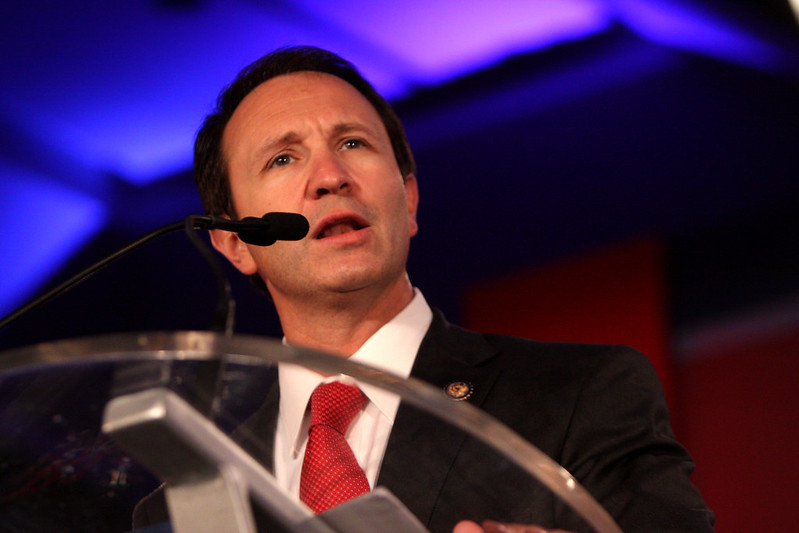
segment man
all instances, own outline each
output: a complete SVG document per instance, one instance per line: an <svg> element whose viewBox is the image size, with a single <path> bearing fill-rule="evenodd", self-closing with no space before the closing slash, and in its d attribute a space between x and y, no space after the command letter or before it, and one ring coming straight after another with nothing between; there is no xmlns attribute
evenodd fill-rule
<svg viewBox="0 0 799 533"><path fill-rule="evenodd" d="M246 245L233 233L212 231L212 244L240 270L265 286L274 301L287 343L322 350L443 387L455 383L462 396L506 424L569 469L627 531L712 531L712 515L688 479L692 460L673 437L663 396L651 366L643 356L627 348L543 343L466 331L452 326L430 308L405 274L410 238L418 232L416 215L419 198L413 159L400 123L389 106L349 63L334 55L312 47L274 51L244 70L220 98L217 112L207 118L195 144L195 176L207 212L237 218L275 211L298 212L309 218L311 230L304 240L265 247ZM440 424L363 385L366 401L347 432L347 441L370 486L385 485L432 531L541 531L533 526L501 526L489 520L575 529L584 527L549 492L487 462L472 442L441 429ZM268 402L237 434L243 445L274 471L278 481L295 494L302 494L304 453L309 431L308 399L319 384L331 380L309 371L280 367L279 376L280 397ZM266 451L247 445L252 433L275 447ZM149 502L138 513L163 518ZM492 483L483 492L474 490L474 479Z"/></svg>

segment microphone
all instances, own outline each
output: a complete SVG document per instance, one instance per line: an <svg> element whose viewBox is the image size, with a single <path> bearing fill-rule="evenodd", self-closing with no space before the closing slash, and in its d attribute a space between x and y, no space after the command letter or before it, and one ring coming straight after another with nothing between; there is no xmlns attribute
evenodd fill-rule
<svg viewBox="0 0 799 533"><path fill-rule="evenodd" d="M249 244L261 246L268 246L273 244L278 240L295 241L300 240L306 236L310 228L308 220L302 215L296 213L280 212L272 212L264 214L261 218L255 217L246 217L240 220L233 220L216 216L201 216L195 218L195 227L203 229L219 229L237 233L242 241Z"/></svg>

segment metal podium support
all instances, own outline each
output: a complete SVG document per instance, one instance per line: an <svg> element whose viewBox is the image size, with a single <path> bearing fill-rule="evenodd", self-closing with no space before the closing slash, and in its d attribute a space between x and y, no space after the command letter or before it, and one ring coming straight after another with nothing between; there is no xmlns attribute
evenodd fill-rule
<svg viewBox="0 0 799 533"><path fill-rule="evenodd" d="M106 407L103 419L103 432L112 436L166 483L165 492L174 531L178 533L197 533L227 531L234 533L255 533L256 529L250 504L250 496L272 516L278 520L286 531L303 531L327 533L331 530L313 519L313 515L279 488L271 475L209 421L174 393L161 387L114 398Z"/></svg>

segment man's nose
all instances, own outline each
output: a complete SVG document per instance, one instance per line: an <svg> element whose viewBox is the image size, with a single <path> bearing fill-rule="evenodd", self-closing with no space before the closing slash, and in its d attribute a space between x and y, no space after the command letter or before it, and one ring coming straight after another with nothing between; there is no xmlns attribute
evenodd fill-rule
<svg viewBox="0 0 799 533"><path fill-rule="evenodd" d="M352 179L346 167L339 158L336 153L327 152L318 155L312 167L308 185L309 193L312 197L318 198L330 194L348 194L352 187Z"/></svg>

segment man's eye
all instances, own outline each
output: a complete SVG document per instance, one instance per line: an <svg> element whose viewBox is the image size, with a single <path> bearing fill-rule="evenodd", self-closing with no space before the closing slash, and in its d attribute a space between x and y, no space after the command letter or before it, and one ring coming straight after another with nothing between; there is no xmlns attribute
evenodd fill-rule
<svg viewBox="0 0 799 533"><path fill-rule="evenodd" d="M364 142L359 139L348 139L342 144L342 149L347 150L359 148L364 146Z"/></svg>
<svg viewBox="0 0 799 533"><path fill-rule="evenodd" d="M279 167L287 165L292 161L292 157L287 154L283 154L274 158L270 166L273 167Z"/></svg>

